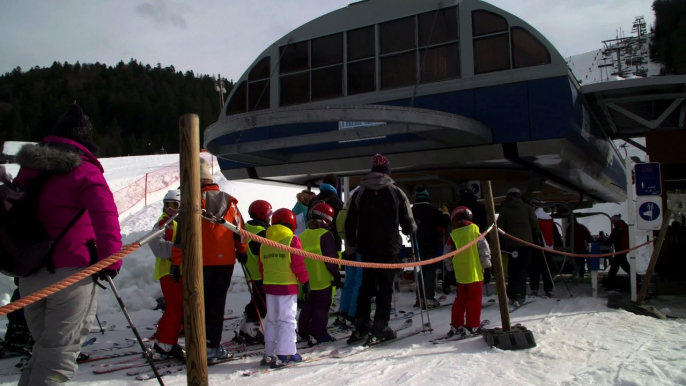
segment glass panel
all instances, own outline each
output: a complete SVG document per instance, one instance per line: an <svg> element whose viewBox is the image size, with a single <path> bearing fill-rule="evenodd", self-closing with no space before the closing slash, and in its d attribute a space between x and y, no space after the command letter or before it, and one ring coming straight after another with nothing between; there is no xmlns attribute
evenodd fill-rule
<svg viewBox="0 0 686 386"><path fill-rule="evenodd" d="M383 89L416 84L416 51L412 52L406 53L389 57L381 58L381 88Z"/></svg>
<svg viewBox="0 0 686 386"><path fill-rule="evenodd" d="M510 68L509 55L509 33L497 36L474 40L474 64L475 74L481 74L496 71L506 70Z"/></svg>
<svg viewBox="0 0 686 386"><path fill-rule="evenodd" d="M341 63L343 62L343 34L336 34L312 40L312 67L314 68Z"/></svg>
<svg viewBox="0 0 686 386"><path fill-rule="evenodd" d="M261 81L253 82L248 85L249 103L248 105L249 111L268 109L270 106L270 94L269 79Z"/></svg>
<svg viewBox="0 0 686 386"><path fill-rule="evenodd" d="M236 88L236 90L229 101L226 113L228 115L237 114L246 112L247 92L247 82L243 80Z"/></svg>
<svg viewBox="0 0 686 386"><path fill-rule="evenodd" d="M508 27L507 21L503 17L487 11L474 11L472 14L472 18L473 36L477 36L494 33L507 31Z"/></svg>
<svg viewBox="0 0 686 386"><path fill-rule="evenodd" d="M459 77L460 73L459 48L459 44L452 44L446 46L431 48L425 51L420 49L420 53L423 57L422 61L421 82L424 83Z"/></svg>
<svg viewBox="0 0 686 386"><path fill-rule="evenodd" d="M419 36L420 46L432 45L457 40L459 35L458 32L457 7L452 7L430 12L419 15Z"/></svg>
<svg viewBox="0 0 686 386"><path fill-rule="evenodd" d="M266 57L259 61L251 70L249 74L248 80L251 81L256 80L265 79L269 78L270 74L270 57Z"/></svg>
<svg viewBox="0 0 686 386"><path fill-rule="evenodd" d="M347 67L348 75L348 95L351 95L368 92L372 92L376 90L375 77L375 72L376 68L374 59L359 62L349 63Z"/></svg>
<svg viewBox="0 0 686 386"><path fill-rule="evenodd" d="M285 73L305 70L309 68L308 55L308 51L309 41L302 42L296 43L280 47L280 73ZM284 48L286 51L284 54Z"/></svg>
<svg viewBox="0 0 686 386"><path fill-rule="evenodd" d="M283 106L309 102L310 85L309 72L288 76L281 77L280 94L280 105Z"/></svg>
<svg viewBox="0 0 686 386"><path fill-rule="evenodd" d="M341 65L312 71L312 101L343 96L342 80L343 66Z"/></svg>
<svg viewBox="0 0 686 386"><path fill-rule="evenodd" d="M525 29L518 27L513 27L512 32L513 60L513 68L518 68L534 66L546 64L551 64L551 59L550 54L546 47L537 39L527 31Z"/></svg>
<svg viewBox="0 0 686 386"><path fill-rule="evenodd" d="M375 55L375 45L374 26L372 26L346 32L347 33L348 61L372 57Z"/></svg>
<svg viewBox="0 0 686 386"><path fill-rule="evenodd" d="M416 47L415 38L415 16L400 19L380 24L380 49L381 54L391 53L411 49Z"/></svg>

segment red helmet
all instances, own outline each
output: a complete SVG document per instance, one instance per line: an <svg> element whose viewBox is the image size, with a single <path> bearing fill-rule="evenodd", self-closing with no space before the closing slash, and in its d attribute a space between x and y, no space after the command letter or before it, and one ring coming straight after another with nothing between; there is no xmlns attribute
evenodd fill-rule
<svg viewBox="0 0 686 386"><path fill-rule="evenodd" d="M296 229L297 225L296 217L292 211L286 208L282 208L275 211L272 216L272 224L276 225L278 224L283 225L287 227L293 231Z"/></svg>
<svg viewBox="0 0 686 386"><path fill-rule="evenodd" d="M334 211L332 207L326 203L320 202L312 207L309 213L309 219L322 220L328 226L333 220L334 215Z"/></svg>
<svg viewBox="0 0 686 386"><path fill-rule="evenodd" d="M267 201L261 200L257 200L252 202L248 209L249 216L253 219L264 221L268 222L270 217L272 216L272 207Z"/></svg>
<svg viewBox="0 0 686 386"><path fill-rule="evenodd" d="M472 213L470 209L466 207L462 206L459 206L452 211L451 217L451 221L453 222L466 220L467 221L472 221Z"/></svg>

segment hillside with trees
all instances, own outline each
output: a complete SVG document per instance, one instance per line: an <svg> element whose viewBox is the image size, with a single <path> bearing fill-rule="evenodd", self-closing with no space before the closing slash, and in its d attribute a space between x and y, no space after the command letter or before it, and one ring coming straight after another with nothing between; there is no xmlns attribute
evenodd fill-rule
<svg viewBox="0 0 686 386"><path fill-rule="evenodd" d="M184 73L175 70L173 66L167 67L144 65L133 59L128 63L120 62L113 67L102 64L74 64L54 62L50 68L35 67L25 72L20 67L0 77L0 142L9 140L22 141L39 141L50 133L55 121L66 109L69 104L76 101L93 122L95 142L101 147L100 157L150 154L164 147L167 152L178 152L178 118L184 113L196 113L200 116L201 139L205 128L216 121L221 109L215 78L205 75L197 76L191 71ZM232 83L224 81L224 87L230 91Z"/></svg>

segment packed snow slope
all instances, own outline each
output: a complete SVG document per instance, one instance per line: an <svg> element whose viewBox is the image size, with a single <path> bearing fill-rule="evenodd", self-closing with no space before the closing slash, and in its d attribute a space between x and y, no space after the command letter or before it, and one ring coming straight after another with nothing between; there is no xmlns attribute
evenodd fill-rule
<svg viewBox="0 0 686 386"><path fill-rule="evenodd" d="M590 299L590 285L578 283L570 286L576 298L570 298L564 286L557 282L558 299L541 299L516 311L511 315L512 323L521 323L533 331L538 347L516 352L489 348L481 338L434 346L428 341L446 333L450 320L450 306L430 312L434 334L419 334L341 359L324 359L277 372L244 377L244 371L257 369L258 356L247 358L209 368L211 385L357 385L380 384L491 385L686 385L686 324L680 320L657 320L607 308L605 299ZM161 313L152 310L161 294L158 283L152 280L154 257L146 246L125 259L122 271L115 281L135 323L144 337L151 337ZM267 185L227 181L215 174L220 186L238 199L241 212L247 215L247 207L254 199L267 199L276 208L293 206L298 187ZM91 334L98 342L82 350L87 354L134 338L110 290L101 290L98 313L101 320L117 327L111 332ZM134 180L145 173L177 161L174 155L103 160L108 180L113 186ZM79 385L125 385L156 384L155 380L141 382L121 371L105 375L94 375L93 370L131 357L80 365L78 373L70 384ZM162 204L157 201L121 221L124 243L131 243L147 233L160 215ZM245 280L239 269L234 274L225 309L233 316L241 315L249 296ZM397 296L397 310L417 313L412 286L406 282ZM307 353L313 359L334 349L348 350L343 334L338 341L322 345L319 350ZM500 325L498 306L483 309L482 319L490 319L492 328ZM185 371L164 377L167 385L186 384ZM224 342L230 340L240 318L225 322ZM5 304L14 285L3 275L0 279ZM421 329L422 318L415 314L412 327L399 332L399 336ZM19 374L0 376L0 384L16 384ZM0 360L0 370L12 369L18 358ZM684 299L678 299L671 311L684 311ZM391 321L391 327L398 327L404 320ZM453 302L455 290L444 302ZM112 352L136 350L136 346ZM495 292L491 283L490 294Z"/></svg>

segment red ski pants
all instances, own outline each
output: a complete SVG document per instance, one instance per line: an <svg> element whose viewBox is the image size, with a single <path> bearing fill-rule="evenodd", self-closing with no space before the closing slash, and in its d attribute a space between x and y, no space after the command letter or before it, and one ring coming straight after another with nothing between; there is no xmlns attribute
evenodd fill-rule
<svg viewBox="0 0 686 386"><path fill-rule="evenodd" d="M464 326L468 328L479 327L481 322L482 292L482 282L479 281L468 284L464 284L458 283L457 288L457 296L452 306L451 325L456 328ZM466 315L466 325L465 322L465 313Z"/></svg>
<svg viewBox="0 0 686 386"><path fill-rule="evenodd" d="M179 333L183 326L183 285L180 279L179 283L174 282L171 275L161 277L160 282L163 295L166 301L166 307L161 319L160 317L158 328L155 337L160 343L171 344L177 344Z"/></svg>

